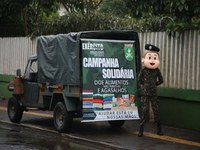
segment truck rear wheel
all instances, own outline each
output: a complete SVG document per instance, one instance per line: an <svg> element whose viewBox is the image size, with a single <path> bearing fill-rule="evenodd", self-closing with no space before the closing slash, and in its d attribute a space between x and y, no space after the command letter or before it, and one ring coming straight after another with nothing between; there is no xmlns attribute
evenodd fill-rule
<svg viewBox="0 0 200 150"><path fill-rule="evenodd" d="M108 121L108 122L112 128L121 128L123 125L125 121L123 120L116 120L112 121Z"/></svg>
<svg viewBox="0 0 200 150"><path fill-rule="evenodd" d="M22 106L20 106L20 104L17 98L13 96L13 97L10 98L8 102L7 109L8 116L11 122L18 123L20 122L22 117L23 113L24 110Z"/></svg>
<svg viewBox="0 0 200 150"><path fill-rule="evenodd" d="M57 131L62 132L69 132L71 129L72 121L72 117L68 111L67 110L65 106L62 102L58 102L55 107L54 110L53 119L54 117L54 125Z"/></svg>

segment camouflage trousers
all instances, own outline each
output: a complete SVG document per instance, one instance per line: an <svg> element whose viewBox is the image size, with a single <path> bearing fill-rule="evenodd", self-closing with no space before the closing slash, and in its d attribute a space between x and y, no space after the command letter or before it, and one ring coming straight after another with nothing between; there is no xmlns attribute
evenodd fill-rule
<svg viewBox="0 0 200 150"><path fill-rule="evenodd" d="M158 97L156 96L142 96L141 99L141 104L140 119L140 125L144 126L146 122L149 118L149 102L151 102L151 104L154 116L154 122L158 124L159 126L160 124L160 120L158 110Z"/></svg>

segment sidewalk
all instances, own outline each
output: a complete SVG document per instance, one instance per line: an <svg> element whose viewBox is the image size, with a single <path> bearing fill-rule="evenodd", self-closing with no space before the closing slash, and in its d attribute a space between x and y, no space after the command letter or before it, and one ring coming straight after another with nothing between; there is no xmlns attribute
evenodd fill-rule
<svg viewBox="0 0 200 150"><path fill-rule="evenodd" d="M156 125L152 123L147 123L144 130L144 136L147 137L158 139L159 139L172 142L180 143L190 145L199 146L200 149L200 131L197 131L186 129L177 128L164 125L162 127L164 134L163 136L160 136L156 134ZM134 133L137 134L137 132ZM137 128L136 126L135 129ZM142 136L141 138L143 138Z"/></svg>

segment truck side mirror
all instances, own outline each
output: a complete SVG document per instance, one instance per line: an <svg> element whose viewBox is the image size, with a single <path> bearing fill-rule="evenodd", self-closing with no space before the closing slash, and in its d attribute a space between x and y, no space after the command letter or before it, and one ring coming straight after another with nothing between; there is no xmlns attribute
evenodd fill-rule
<svg viewBox="0 0 200 150"><path fill-rule="evenodd" d="M16 72L16 76L19 76L20 78L21 74L21 69L17 69Z"/></svg>

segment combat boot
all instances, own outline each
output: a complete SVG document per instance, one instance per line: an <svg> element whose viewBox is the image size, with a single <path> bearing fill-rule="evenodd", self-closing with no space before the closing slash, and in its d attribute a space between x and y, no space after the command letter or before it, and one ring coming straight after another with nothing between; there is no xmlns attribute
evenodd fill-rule
<svg viewBox="0 0 200 150"><path fill-rule="evenodd" d="M138 137L142 137L143 135L143 125L140 125L139 134L138 132Z"/></svg>
<svg viewBox="0 0 200 150"><path fill-rule="evenodd" d="M157 126L157 134L160 135L164 135L162 131L161 126L159 123Z"/></svg>

